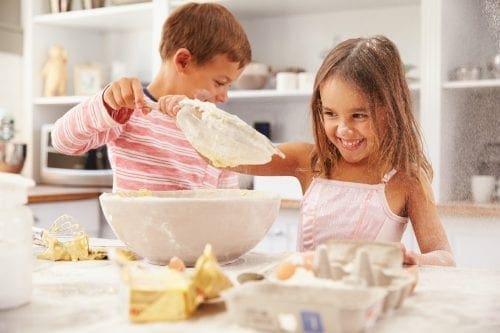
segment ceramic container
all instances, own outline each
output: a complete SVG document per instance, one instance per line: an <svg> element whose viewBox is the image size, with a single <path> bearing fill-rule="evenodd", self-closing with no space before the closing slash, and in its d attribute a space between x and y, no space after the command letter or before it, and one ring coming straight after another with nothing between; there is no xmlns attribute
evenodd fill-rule
<svg viewBox="0 0 500 333"><path fill-rule="evenodd" d="M472 198L474 202L481 203L486 203L491 202L494 193L495 185L495 177L491 175L474 175L471 179L471 186Z"/></svg>
<svg viewBox="0 0 500 333"><path fill-rule="evenodd" d="M0 212L0 265L2 272L0 275L0 310L12 308L28 303L30 301L32 289L32 274L33 266L32 243L32 234L31 230L33 222L33 217L30 209L25 204L27 201L27 188L35 185L33 181L15 174L6 173L0 172L0 201L2 205Z"/></svg>
<svg viewBox="0 0 500 333"><path fill-rule="evenodd" d="M130 249L154 264L167 264L172 256L177 256L188 265L193 265L207 243L211 244L219 262L224 263L233 261L254 247L266 234L278 215L281 200L279 196L271 192L231 189L195 190L152 192L145 196L138 192L114 193L105 193L100 196L100 201L105 218L118 238L124 242Z"/></svg>

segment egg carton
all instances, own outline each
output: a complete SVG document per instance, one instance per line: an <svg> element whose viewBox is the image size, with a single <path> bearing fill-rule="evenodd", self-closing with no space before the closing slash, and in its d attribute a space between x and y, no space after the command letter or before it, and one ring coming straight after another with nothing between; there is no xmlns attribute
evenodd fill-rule
<svg viewBox="0 0 500 333"><path fill-rule="evenodd" d="M359 332L370 328L380 316L387 315L402 305L406 297L410 294L416 280L414 276L402 268L403 259L402 252L397 245L371 242L336 241L318 247L313 255L312 269L298 268L290 279L283 281L277 279L271 274L261 281L242 284L223 293L230 316L240 325L252 327L259 330L293 332ZM288 259L300 262L304 257L296 255Z"/></svg>

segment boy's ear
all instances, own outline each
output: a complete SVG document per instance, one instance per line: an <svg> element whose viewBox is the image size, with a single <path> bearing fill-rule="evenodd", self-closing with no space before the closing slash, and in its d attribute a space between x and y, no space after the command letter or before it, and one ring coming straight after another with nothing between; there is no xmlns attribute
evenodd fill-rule
<svg viewBox="0 0 500 333"><path fill-rule="evenodd" d="M189 64L192 60L193 59L192 55L188 49L184 48L179 48L176 52L173 59L177 70L180 72L185 72Z"/></svg>

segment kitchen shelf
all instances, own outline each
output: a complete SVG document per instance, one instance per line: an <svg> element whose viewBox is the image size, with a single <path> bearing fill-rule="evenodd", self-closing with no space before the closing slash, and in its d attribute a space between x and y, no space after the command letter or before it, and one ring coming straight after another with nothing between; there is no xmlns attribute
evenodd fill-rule
<svg viewBox="0 0 500 333"><path fill-rule="evenodd" d="M480 88L485 88L500 87L500 79L485 79L481 80L477 80L459 81L448 81L444 83L442 85L444 89L457 89Z"/></svg>
<svg viewBox="0 0 500 333"><path fill-rule="evenodd" d="M307 91L279 91L270 89L268 90L239 90L229 91L228 94L231 102L232 101L260 100L265 99L265 100L274 99L285 99L291 101L297 100L301 101L309 99L311 97L311 93ZM38 106L73 105L79 104L90 96L56 96L54 97L39 97L35 99L34 104Z"/></svg>
<svg viewBox="0 0 500 333"><path fill-rule="evenodd" d="M287 0L285 5L282 1L256 0L249 1L233 0L220 0L219 3L226 6L240 18L263 17L268 17L288 15L300 15L325 12L354 10L395 6L401 6L416 5L420 4L420 0L359 0L355 1L333 0L310 0L306 1L300 0ZM188 2L183 0L175 0L170 2L172 7L176 7Z"/></svg>
<svg viewBox="0 0 500 333"><path fill-rule="evenodd" d="M144 3L116 6L111 6L85 10L77 10L66 12L38 15L34 17L33 22L39 25L47 25L52 26L65 27L111 31L126 31L130 30L141 29L149 25L153 18L153 2Z"/></svg>
<svg viewBox="0 0 500 333"><path fill-rule="evenodd" d="M303 101L309 99L311 96L312 92L308 91L298 90L280 91L273 89L266 89L262 90L232 90L228 92L228 96L230 101L239 100L237 101L257 99L261 100L266 99L277 99L298 100Z"/></svg>
<svg viewBox="0 0 500 333"><path fill-rule="evenodd" d="M57 96L53 97L40 97L35 99L34 104L37 106L44 106L65 105L74 105L78 104L88 98L90 97L88 96Z"/></svg>

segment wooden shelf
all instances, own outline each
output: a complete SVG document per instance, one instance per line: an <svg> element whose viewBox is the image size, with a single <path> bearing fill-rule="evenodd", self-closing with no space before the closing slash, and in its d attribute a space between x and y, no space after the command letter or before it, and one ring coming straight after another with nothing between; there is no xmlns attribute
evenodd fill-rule
<svg viewBox="0 0 500 333"><path fill-rule="evenodd" d="M144 29L144 27L150 26L153 16L153 2L116 6L111 6L85 10L78 10L66 12L38 15L34 17L33 22L39 25L43 25L64 27L90 29L110 31L123 31L139 29Z"/></svg>
<svg viewBox="0 0 500 333"><path fill-rule="evenodd" d="M443 215L452 216L487 217L500 217L500 203L479 204L471 202L447 202L445 203L438 203L437 206L439 214ZM281 203L281 208L296 209L300 209L300 200L283 199Z"/></svg>
<svg viewBox="0 0 500 333"><path fill-rule="evenodd" d="M479 80L457 81L448 81L443 83L442 87L445 89L464 89L485 88L500 87L500 79L485 79L483 80Z"/></svg>

